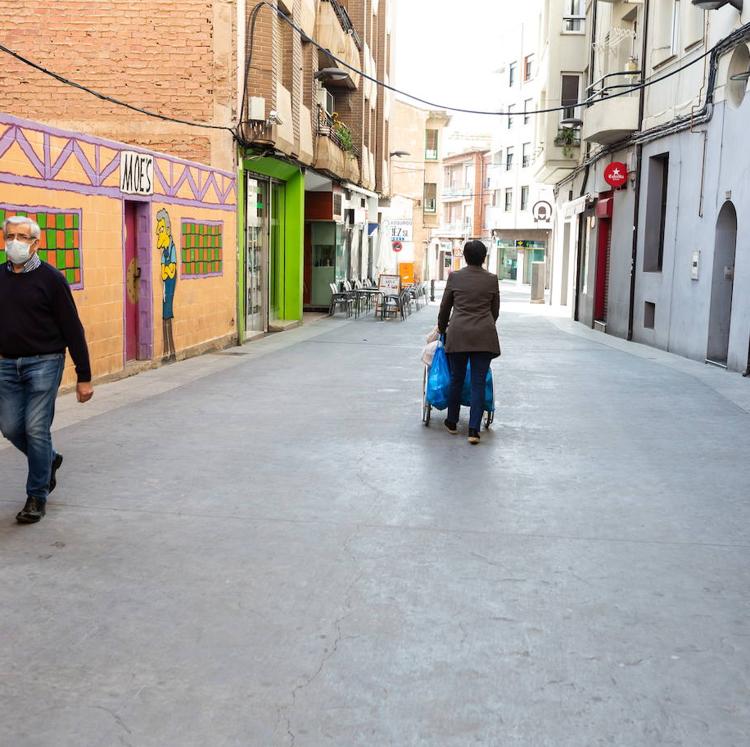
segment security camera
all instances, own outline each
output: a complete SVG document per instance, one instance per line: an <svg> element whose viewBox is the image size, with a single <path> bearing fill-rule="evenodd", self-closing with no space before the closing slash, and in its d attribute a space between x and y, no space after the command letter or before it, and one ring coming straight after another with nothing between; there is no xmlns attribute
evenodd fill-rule
<svg viewBox="0 0 750 747"><path fill-rule="evenodd" d="M268 117L269 122L276 125L281 126L283 125L283 121L276 110L271 110Z"/></svg>

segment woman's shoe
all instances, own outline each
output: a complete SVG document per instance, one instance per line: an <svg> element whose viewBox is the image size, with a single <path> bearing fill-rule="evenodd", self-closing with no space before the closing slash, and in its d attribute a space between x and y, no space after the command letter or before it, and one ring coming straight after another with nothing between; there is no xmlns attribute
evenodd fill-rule
<svg viewBox="0 0 750 747"><path fill-rule="evenodd" d="M470 444L475 445L479 444L480 440L480 435L478 430L470 428L468 432L468 440Z"/></svg>
<svg viewBox="0 0 750 747"><path fill-rule="evenodd" d="M447 418L444 422L444 424L446 428L451 435L456 435L458 431L457 430L457 424L449 421Z"/></svg>

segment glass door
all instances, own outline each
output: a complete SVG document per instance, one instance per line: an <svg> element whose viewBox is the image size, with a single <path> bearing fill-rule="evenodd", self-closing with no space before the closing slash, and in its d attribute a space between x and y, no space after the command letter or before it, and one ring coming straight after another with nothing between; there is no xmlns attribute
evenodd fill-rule
<svg viewBox="0 0 750 747"><path fill-rule="evenodd" d="M268 258L269 215L269 183L265 180L249 176L247 186L247 229L246 248L247 252L246 263L247 272L246 283L246 332L267 332L268 313L266 289Z"/></svg>
<svg viewBox="0 0 750 747"><path fill-rule="evenodd" d="M285 295L285 185L272 181L271 190L270 248L269 253L270 266L269 279L269 316L271 322L284 319Z"/></svg>

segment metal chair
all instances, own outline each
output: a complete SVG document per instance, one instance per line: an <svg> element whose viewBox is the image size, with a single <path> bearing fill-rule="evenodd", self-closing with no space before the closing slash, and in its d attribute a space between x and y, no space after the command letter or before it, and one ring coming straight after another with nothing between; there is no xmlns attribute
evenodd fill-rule
<svg viewBox="0 0 750 747"><path fill-rule="evenodd" d="M346 312L348 318L352 316L354 305L354 299L347 293L339 291L335 283L330 283L329 286L331 290L331 300L329 308L329 316L334 316L336 308L343 308Z"/></svg>

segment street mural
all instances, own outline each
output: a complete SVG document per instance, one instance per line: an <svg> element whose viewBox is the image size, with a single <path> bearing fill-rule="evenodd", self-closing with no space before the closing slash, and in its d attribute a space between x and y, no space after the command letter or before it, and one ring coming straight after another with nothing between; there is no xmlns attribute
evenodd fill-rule
<svg viewBox="0 0 750 747"><path fill-rule="evenodd" d="M168 360L174 360L176 356L173 332L174 300L177 278L177 254L172 233L171 219L167 210L163 208L156 213L156 225L157 249L161 251L161 275L163 283L163 317L164 358Z"/></svg>

